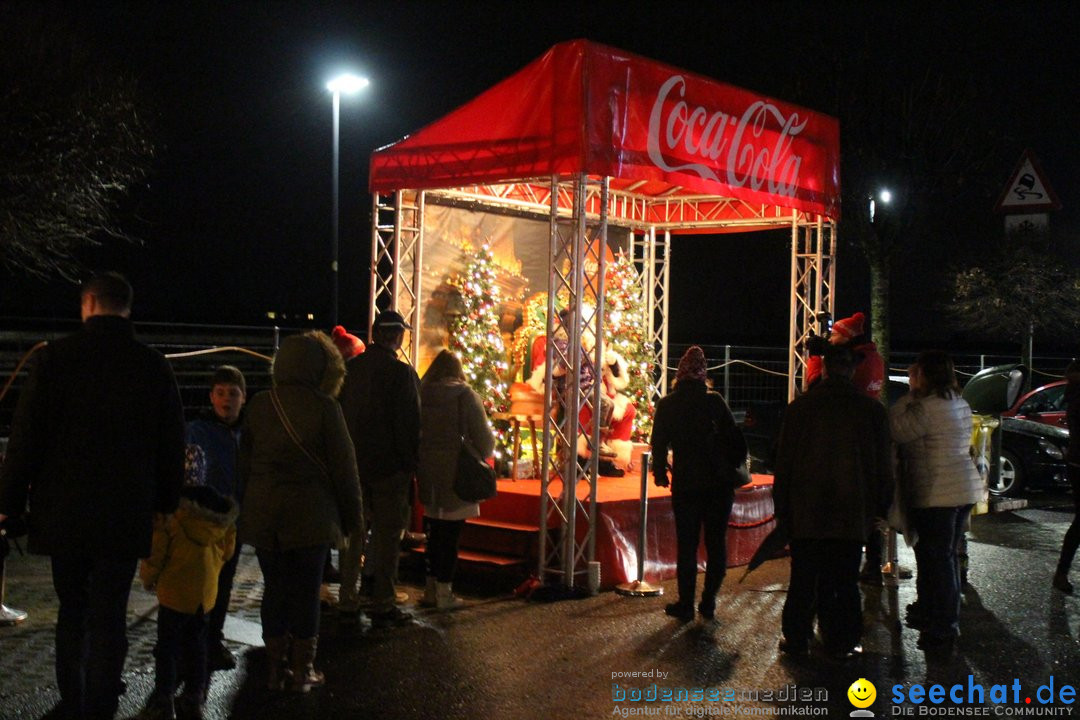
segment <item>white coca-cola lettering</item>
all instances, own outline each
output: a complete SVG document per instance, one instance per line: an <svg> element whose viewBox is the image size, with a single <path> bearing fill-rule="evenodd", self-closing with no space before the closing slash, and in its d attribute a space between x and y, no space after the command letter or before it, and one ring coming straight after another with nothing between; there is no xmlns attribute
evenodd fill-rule
<svg viewBox="0 0 1080 720"><path fill-rule="evenodd" d="M723 111L710 112L701 105L691 109L682 98L671 104L665 116L665 106L673 91L677 90L677 98L685 97L686 85L684 77L676 74L661 85L651 111L647 139L647 153L656 166L668 172L691 171L703 178L738 187L749 187L758 191L765 185L770 194L795 197L802 157L791 152L793 139L805 129L808 121L795 112L786 117L775 104L760 100L751 104L738 119ZM716 162L727 152L725 179L721 180ZM699 158L704 161L675 164L678 160L669 160L668 153L680 158ZM767 132L775 137L766 137Z"/></svg>

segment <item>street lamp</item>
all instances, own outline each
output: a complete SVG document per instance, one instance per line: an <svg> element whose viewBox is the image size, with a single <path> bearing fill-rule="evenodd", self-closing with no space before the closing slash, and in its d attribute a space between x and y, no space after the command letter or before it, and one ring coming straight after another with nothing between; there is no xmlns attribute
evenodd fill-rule
<svg viewBox="0 0 1080 720"><path fill-rule="evenodd" d="M889 204L891 201L891 191L884 189L878 192L877 198L884 204ZM873 223L875 216L875 199L872 194L869 199L869 214L870 222Z"/></svg>
<svg viewBox="0 0 1080 720"><path fill-rule="evenodd" d="M332 301L331 326L336 326L338 321L339 274L338 269L339 229L339 121L340 99L341 94L350 95L369 85L368 79L347 73L335 77L327 83L327 88L333 95L333 139L332 184L333 205L332 210L332 239L331 243L332 257L331 265L332 281Z"/></svg>

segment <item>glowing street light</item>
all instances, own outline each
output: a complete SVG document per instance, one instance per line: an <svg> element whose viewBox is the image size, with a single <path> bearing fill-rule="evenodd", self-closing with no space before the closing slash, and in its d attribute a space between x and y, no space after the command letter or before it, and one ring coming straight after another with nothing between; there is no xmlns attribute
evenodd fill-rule
<svg viewBox="0 0 1080 720"><path fill-rule="evenodd" d="M891 192L887 189L883 189L878 192L877 199L881 201L884 204L889 204L891 201ZM872 194L869 199L869 218L871 223L874 223L875 213L875 199Z"/></svg>
<svg viewBox="0 0 1080 720"><path fill-rule="evenodd" d="M332 260L331 264L332 280L332 301L331 326L336 326L338 321L339 274L338 267L339 231L339 121L340 99L341 94L352 95L370 84L368 79L349 73L345 73L334 78L328 82L326 87L333 94L333 139L332 184L333 203L332 212Z"/></svg>

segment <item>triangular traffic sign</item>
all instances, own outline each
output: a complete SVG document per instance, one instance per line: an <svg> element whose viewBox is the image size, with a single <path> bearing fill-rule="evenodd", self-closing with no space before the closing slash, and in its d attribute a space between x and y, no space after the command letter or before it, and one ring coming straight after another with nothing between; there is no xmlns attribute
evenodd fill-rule
<svg viewBox="0 0 1080 720"><path fill-rule="evenodd" d="M1029 149L1024 151L1011 177L995 207L995 212L1014 213L1028 213L1059 209L1061 206L1057 196L1049 184L1038 160L1032 151Z"/></svg>

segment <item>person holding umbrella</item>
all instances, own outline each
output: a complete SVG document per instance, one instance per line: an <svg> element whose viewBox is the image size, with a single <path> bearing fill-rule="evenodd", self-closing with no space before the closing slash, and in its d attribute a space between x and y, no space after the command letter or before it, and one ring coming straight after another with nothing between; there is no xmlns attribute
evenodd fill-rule
<svg viewBox="0 0 1080 720"><path fill-rule="evenodd" d="M672 501L676 524L678 601L667 605L664 612L683 621L693 620L698 548L703 526L707 556L704 586L698 611L707 621L714 617L716 597L725 575L727 562L725 539L736 486L736 468L746 460L747 446L721 394L709 390L704 353L699 346L690 346L680 360L673 391L657 402L651 439L654 479L656 486L668 487L668 450L672 451L673 459L671 475Z"/></svg>

